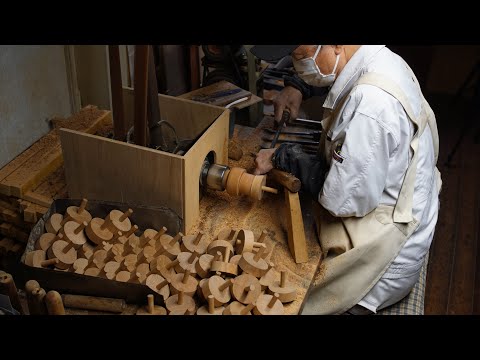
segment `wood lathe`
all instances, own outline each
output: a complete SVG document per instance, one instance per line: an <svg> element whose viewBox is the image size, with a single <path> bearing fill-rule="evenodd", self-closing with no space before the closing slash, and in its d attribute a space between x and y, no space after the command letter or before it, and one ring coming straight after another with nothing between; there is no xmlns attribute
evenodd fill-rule
<svg viewBox="0 0 480 360"><path fill-rule="evenodd" d="M234 196L245 195L256 200L261 200L264 192L268 192L276 194L279 193L277 189L266 186L266 175L255 175L247 173L246 169L238 167L230 167L226 165L217 164L213 164L206 158L202 166L200 176L200 183L203 187L220 191L226 190L229 194Z"/></svg>

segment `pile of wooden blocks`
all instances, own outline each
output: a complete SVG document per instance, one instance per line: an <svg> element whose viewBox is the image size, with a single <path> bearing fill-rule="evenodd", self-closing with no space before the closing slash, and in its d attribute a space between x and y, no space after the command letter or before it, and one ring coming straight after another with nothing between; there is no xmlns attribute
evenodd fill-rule
<svg viewBox="0 0 480 360"><path fill-rule="evenodd" d="M45 214L54 199L67 197L66 186L63 165L63 156L57 128L63 127L94 134L98 132L105 132L112 128L112 119L110 111L99 110L96 106L88 106L66 119L56 119L52 121L54 129L40 139L7 164L0 169L0 268L8 268L10 264L17 262L24 250L30 231L41 216Z"/></svg>

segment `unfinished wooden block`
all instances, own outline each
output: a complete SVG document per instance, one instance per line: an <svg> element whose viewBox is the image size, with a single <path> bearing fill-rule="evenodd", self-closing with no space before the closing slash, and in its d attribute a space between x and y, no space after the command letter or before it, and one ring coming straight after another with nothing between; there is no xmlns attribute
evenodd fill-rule
<svg viewBox="0 0 480 360"><path fill-rule="evenodd" d="M83 275L90 276L99 277L102 270L96 267L91 267L86 269L85 270L83 274Z"/></svg>
<svg viewBox="0 0 480 360"><path fill-rule="evenodd" d="M48 261L46 258L46 252L42 250L37 250L27 253L27 254L25 258L25 264L32 267L36 267L41 268L50 266L58 264L59 260L55 258L50 258Z"/></svg>
<svg viewBox="0 0 480 360"><path fill-rule="evenodd" d="M150 295L147 295L147 305L146 307L142 307L137 310L136 315L167 315L167 312L165 308L161 306L158 306L154 304L154 297L152 294L148 294Z"/></svg>
<svg viewBox="0 0 480 360"><path fill-rule="evenodd" d="M98 245L102 244L104 241L107 242L111 241L113 237L113 232L109 230L109 226L108 221L100 218L93 218L88 225L85 230L88 237L92 242Z"/></svg>
<svg viewBox="0 0 480 360"><path fill-rule="evenodd" d="M113 280L120 271L122 271L122 262L113 261L109 261L107 262L106 262L104 267L101 270L100 276L106 277L107 279L112 280Z"/></svg>
<svg viewBox="0 0 480 360"><path fill-rule="evenodd" d="M275 281L270 284L268 288L270 294L279 293L279 299L282 303L286 303L294 301L296 299L297 291L296 287L292 286L291 284L287 284L287 274L285 270L280 271L281 277L280 281Z"/></svg>
<svg viewBox="0 0 480 360"><path fill-rule="evenodd" d="M202 241L202 238L205 232L200 231L195 235L187 235L182 237L181 250L184 252L188 252L192 253L195 252L201 255L205 253L207 251L208 243L204 237Z"/></svg>
<svg viewBox="0 0 480 360"><path fill-rule="evenodd" d="M228 304L223 313L223 315L252 315L251 310L255 307L255 303L251 303L246 306L241 303L237 301L232 301L232 302Z"/></svg>
<svg viewBox="0 0 480 360"><path fill-rule="evenodd" d="M276 293L272 295L260 295L257 300L254 307L253 311L255 315L284 315L284 308L282 303L279 299L279 294Z"/></svg>
<svg viewBox="0 0 480 360"><path fill-rule="evenodd" d="M77 258L73 264L72 266L72 270L76 273L80 274L84 274L84 273L87 268L88 267L93 265L93 257L91 257L90 260L89 260L85 258Z"/></svg>
<svg viewBox="0 0 480 360"><path fill-rule="evenodd" d="M216 307L215 308L214 301L214 296L209 294L208 299L208 306L204 306L200 307L197 311L197 315L222 315L224 310L224 306Z"/></svg>
<svg viewBox="0 0 480 360"><path fill-rule="evenodd" d="M198 285L198 281L192 276L188 270L183 273L174 275L171 280L172 294L175 294L181 291L183 291L186 295L190 296L194 295Z"/></svg>
<svg viewBox="0 0 480 360"><path fill-rule="evenodd" d="M238 276L233 280L232 293L233 297L239 302L245 304L249 304L255 302L261 292L261 286L257 278L252 275L248 274L245 274Z"/></svg>
<svg viewBox="0 0 480 360"><path fill-rule="evenodd" d="M53 243L54 241L59 240L63 240L63 234L58 234L48 233L49 232L45 233L39 238L35 244L35 248L36 250L40 250L47 251Z"/></svg>
<svg viewBox="0 0 480 360"><path fill-rule="evenodd" d="M215 306L220 306L229 302L231 298L230 287L231 283L231 279L225 280L217 275L213 275L215 276L210 277L202 289L203 294L205 299L208 299L209 294L214 296Z"/></svg>
<svg viewBox="0 0 480 360"><path fill-rule="evenodd" d="M265 248L263 245L256 254L250 252L246 252L242 254L242 258L240 259L238 264L241 269L245 272L250 274L258 278L262 277L266 273L268 269L268 265L265 260L261 258L261 256Z"/></svg>
<svg viewBox="0 0 480 360"><path fill-rule="evenodd" d="M198 253L194 252L193 253L187 252L181 252L177 257L178 263L175 267L175 271L178 273L183 273L187 271L188 270L191 274L196 275L196 264L199 260Z"/></svg>
<svg viewBox="0 0 480 360"><path fill-rule="evenodd" d="M151 289L159 294L163 296L164 300L168 299L170 295L170 290L169 285L170 281L157 274L151 274L147 277L146 281L146 285Z"/></svg>
<svg viewBox="0 0 480 360"><path fill-rule="evenodd" d="M177 294L173 295L168 298L165 302L166 307L169 312L169 315L179 314L182 315L186 315L190 313L196 309L196 305L194 299L190 296L186 294L182 291Z"/></svg>
<svg viewBox="0 0 480 360"><path fill-rule="evenodd" d="M54 266L61 269L67 269L74 263L77 258L77 253L72 242L69 243L63 240L56 240L52 245L47 252L49 259L53 259L55 258L59 260Z"/></svg>
<svg viewBox="0 0 480 360"><path fill-rule="evenodd" d="M49 217L45 223L45 227L46 231L53 234L57 234L60 229L62 226L61 224L63 220L63 215L58 213L54 213Z"/></svg>
<svg viewBox="0 0 480 360"><path fill-rule="evenodd" d="M93 255L93 262L100 270L104 267L106 263L113 260L115 256L115 255L111 248L109 251L103 249L96 250Z"/></svg>
<svg viewBox="0 0 480 360"><path fill-rule="evenodd" d="M121 231L125 233L129 231L132 226L131 222L129 218L134 211L131 208L124 212L115 209L111 211L107 217L108 221L108 226L111 232Z"/></svg>
<svg viewBox="0 0 480 360"><path fill-rule="evenodd" d="M115 280L121 282L137 282L138 279L136 274L132 272L123 270L117 273L115 277Z"/></svg>
<svg viewBox="0 0 480 360"><path fill-rule="evenodd" d="M83 224L81 223L85 222L89 223L92 219L92 217L90 213L86 210L86 206L88 202L89 201L85 198L81 200L80 206L71 206L67 208L65 215L67 215L71 217L73 221L77 222L79 224Z"/></svg>

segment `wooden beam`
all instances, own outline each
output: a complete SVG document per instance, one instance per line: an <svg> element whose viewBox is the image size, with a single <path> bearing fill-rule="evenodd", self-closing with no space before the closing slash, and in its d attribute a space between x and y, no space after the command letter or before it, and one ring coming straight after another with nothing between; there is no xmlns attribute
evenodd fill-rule
<svg viewBox="0 0 480 360"><path fill-rule="evenodd" d="M143 146L147 146L147 105L148 73L148 57L149 49L148 45L137 45L135 50L134 73L134 90L135 94L134 107L135 111L134 124L134 141L136 145Z"/></svg>
<svg viewBox="0 0 480 360"><path fill-rule="evenodd" d="M287 216L288 244L292 255L296 263L303 263L308 262L308 256L304 225L300 203L299 197L298 193L291 192L286 188L284 188L285 194L285 200L287 207Z"/></svg>
<svg viewBox="0 0 480 360"><path fill-rule="evenodd" d="M148 54L148 74L147 109L147 118L149 127L156 125L160 120L160 112L158 98L158 88L153 51L150 47ZM147 139L149 138L148 134L149 132L147 127Z"/></svg>
<svg viewBox="0 0 480 360"><path fill-rule="evenodd" d="M198 45L190 45L189 48L190 73L190 91L197 90L200 86L199 53Z"/></svg>
<svg viewBox="0 0 480 360"><path fill-rule="evenodd" d="M114 138L121 141L124 141L126 137L127 129L124 113L123 98L123 89L121 75L121 70L119 50L118 45L109 45L109 50L110 78L110 82L112 98L112 104L114 119L113 117L114 133Z"/></svg>

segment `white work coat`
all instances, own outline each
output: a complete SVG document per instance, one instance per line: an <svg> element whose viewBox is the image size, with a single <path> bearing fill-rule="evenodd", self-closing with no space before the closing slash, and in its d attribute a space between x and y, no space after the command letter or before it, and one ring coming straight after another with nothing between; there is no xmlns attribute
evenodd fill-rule
<svg viewBox="0 0 480 360"><path fill-rule="evenodd" d="M333 215L337 217L363 217L382 204L394 206L396 202L407 169L412 157L410 145L414 130L412 124L399 101L388 93L374 86L364 84L358 86L348 95L343 112L327 134L325 145L326 158L330 167L318 199L321 205ZM382 277L359 303L374 312L392 304L406 296L418 279L420 271L432 240L437 219L439 204L435 172L435 159L433 143L430 128L426 127L419 139L419 156L414 189L412 214L420 223ZM376 45L363 45L350 59L333 85L323 105L327 112L335 107L338 101L351 91L355 82L365 73L374 72L386 75L396 83L406 95L416 116L420 113L423 98L403 59L384 46Z"/></svg>

